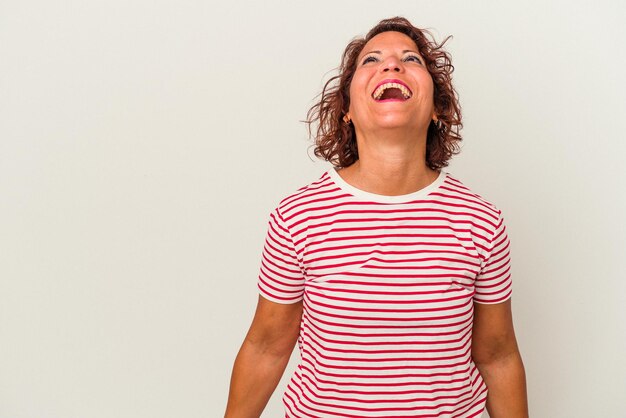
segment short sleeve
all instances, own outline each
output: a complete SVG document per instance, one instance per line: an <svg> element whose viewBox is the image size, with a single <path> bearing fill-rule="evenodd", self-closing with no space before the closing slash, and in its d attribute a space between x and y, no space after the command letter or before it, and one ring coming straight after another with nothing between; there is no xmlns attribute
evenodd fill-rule
<svg viewBox="0 0 626 418"><path fill-rule="evenodd" d="M267 299L276 303L287 304L295 303L303 299L304 285L304 276L299 261L293 238L278 208L269 215L268 225L264 247L262 253L261 265L258 280L258 292Z"/></svg>
<svg viewBox="0 0 626 418"><path fill-rule="evenodd" d="M486 304L493 304L503 302L510 298L512 294L510 243L503 217L501 211L498 211L498 218L492 239L490 249L483 263L481 270L477 276L474 283L475 289L474 302Z"/></svg>

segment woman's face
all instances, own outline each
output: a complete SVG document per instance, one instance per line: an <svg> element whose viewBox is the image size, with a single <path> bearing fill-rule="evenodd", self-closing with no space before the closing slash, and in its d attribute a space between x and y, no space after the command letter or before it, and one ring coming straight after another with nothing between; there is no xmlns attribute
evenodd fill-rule
<svg viewBox="0 0 626 418"><path fill-rule="evenodd" d="M355 72L350 87L350 103L349 112L357 133L377 132L381 129L400 128L418 132L426 132L434 111L433 97L434 87L432 79L416 46L411 38L400 32L389 31L378 34L366 43L358 58Z"/></svg>

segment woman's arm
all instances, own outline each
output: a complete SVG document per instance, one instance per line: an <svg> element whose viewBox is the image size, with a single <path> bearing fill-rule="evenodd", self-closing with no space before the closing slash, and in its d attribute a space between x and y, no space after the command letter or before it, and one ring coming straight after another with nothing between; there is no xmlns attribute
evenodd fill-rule
<svg viewBox="0 0 626 418"><path fill-rule="evenodd" d="M472 357L488 388L487 408L490 418L529 418L527 399L525 371L514 333L511 309L511 301L510 297L507 301L495 304L488 304L474 303L474 319L472 341Z"/></svg>
<svg viewBox="0 0 626 418"><path fill-rule="evenodd" d="M270 301L259 295L255 316L234 363L231 379L228 401L224 418L259 418L262 412L280 380L283 374L298 337L302 312L302 301L291 304L281 304Z"/></svg>

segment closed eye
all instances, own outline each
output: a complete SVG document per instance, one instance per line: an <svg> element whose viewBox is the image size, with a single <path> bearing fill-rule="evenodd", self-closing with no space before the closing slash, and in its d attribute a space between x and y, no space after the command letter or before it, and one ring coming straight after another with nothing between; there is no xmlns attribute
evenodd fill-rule
<svg viewBox="0 0 626 418"><path fill-rule="evenodd" d="M405 58L405 61L410 61L408 60L413 59L415 62L422 63L421 60L416 56L414 55L410 55Z"/></svg>
<svg viewBox="0 0 626 418"><path fill-rule="evenodd" d="M363 60L363 64L364 64L368 63L370 59L375 60L377 59L373 56L370 56L368 57Z"/></svg>
<svg viewBox="0 0 626 418"><path fill-rule="evenodd" d="M416 62L421 64L422 62L418 56L414 55L409 55L403 60L406 61L411 61ZM362 64L366 64L369 62L379 60L374 56L368 56L363 60Z"/></svg>

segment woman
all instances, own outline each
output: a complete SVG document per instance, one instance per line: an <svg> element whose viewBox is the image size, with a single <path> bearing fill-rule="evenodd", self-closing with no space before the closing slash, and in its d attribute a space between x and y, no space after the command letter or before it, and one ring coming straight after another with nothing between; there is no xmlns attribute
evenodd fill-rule
<svg viewBox="0 0 626 418"><path fill-rule="evenodd" d="M234 364L226 417L259 417L279 381L297 340L301 359L283 396L286 417L480 417L486 407L491 418L528 417L525 372L516 342L511 315L511 286L509 242L501 211L442 168L458 148L461 113L451 81L452 66L448 54L405 18L381 20L363 39L353 40L345 50L339 75L326 84L319 103L310 110L308 123L318 122L315 154L333 163L333 167L316 180L285 197L270 215L258 283L259 299L255 317Z"/></svg>

